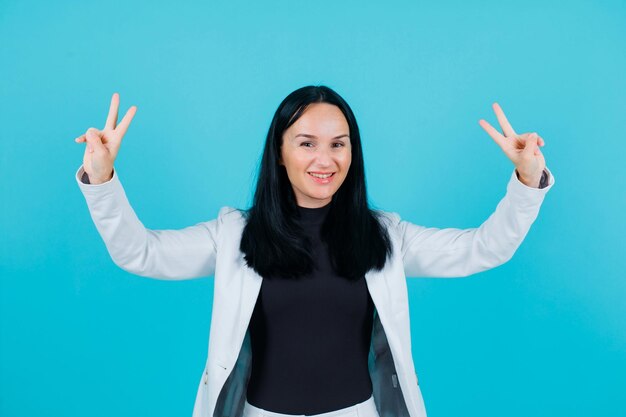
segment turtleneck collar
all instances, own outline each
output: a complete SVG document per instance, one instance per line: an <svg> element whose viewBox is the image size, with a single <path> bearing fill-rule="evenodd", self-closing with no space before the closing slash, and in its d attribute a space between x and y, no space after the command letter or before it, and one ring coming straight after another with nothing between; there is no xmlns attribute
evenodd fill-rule
<svg viewBox="0 0 626 417"><path fill-rule="evenodd" d="M305 207L297 206L297 210L300 216L300 219L303 224L310 225L321 225L330 209L332 203L329 203L324 206L317 208L309 208Z"/></svg>

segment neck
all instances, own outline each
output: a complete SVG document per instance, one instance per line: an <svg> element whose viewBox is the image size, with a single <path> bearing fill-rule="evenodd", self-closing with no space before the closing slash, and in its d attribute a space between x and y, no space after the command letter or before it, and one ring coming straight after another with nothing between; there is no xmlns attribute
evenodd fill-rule
<svg viewBox="0 0 626 417"><path fill-rule="evenodd" d="M331 207L331 202L321 207L313 208L297 206L297 210L300 217L301 222L307 224L321 224L324 220Z"/></svg>

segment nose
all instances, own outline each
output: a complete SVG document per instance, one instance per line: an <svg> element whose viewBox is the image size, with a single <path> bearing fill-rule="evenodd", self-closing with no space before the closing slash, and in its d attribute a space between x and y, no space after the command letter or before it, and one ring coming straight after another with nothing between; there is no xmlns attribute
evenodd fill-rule
<svg viewBox="0 0 626 417"><path fill-rule="evenodd" d="M316 164L317 165L321 167L327 167L331 165L332 161L331 150L323 149L318 149L318 152L316 152L316 156L315 160Z"/></svg>

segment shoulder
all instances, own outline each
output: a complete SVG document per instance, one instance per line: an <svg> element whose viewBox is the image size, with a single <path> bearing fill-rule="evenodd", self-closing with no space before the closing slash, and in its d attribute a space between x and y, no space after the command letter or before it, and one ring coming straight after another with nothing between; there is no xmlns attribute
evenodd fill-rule
<svg viewBox="0 0 626 417"><path fill-rule="evenodd" d="M372 211L380 222L387 228L394 228L398 226L401 220L401 219L398 213L394 212L374 209Z"/></svg>
<svg viewBox="0 0 626 417"><path fill-rule="evenodd" d="M228 206L224 206L219 209L218 216L219 218L232 217L237 217L242 215L242 210L234 207Z"/></svg>
<svg viewBox="0 0 626 417"><path fill-rule="evenodd" d="M224 206L219 209L217 220L222 224L235 226L240 225L240 226L245 224L245 211L241 209L230 206Z"/></svg>

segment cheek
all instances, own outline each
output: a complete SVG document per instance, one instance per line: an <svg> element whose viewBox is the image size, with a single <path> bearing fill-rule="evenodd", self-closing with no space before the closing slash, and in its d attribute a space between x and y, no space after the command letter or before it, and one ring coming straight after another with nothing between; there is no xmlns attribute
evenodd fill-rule
<svg viewBox="0 0 626 417"><path fill-rule="evenodd" d="M300 171L304 169L309 165L309 161L306 155L300 155L296 153L286 155L282 158L285 163L285 166L288 171L294 171L292 172Z"/></svg>
<svg viewBox="0 0 626 417"><path fill-rule="evenodd" d="M351 153L347 153L347 155L344 155L346 156L342 158L341 165L346 172L350 166L351 162Z"/></svg>

